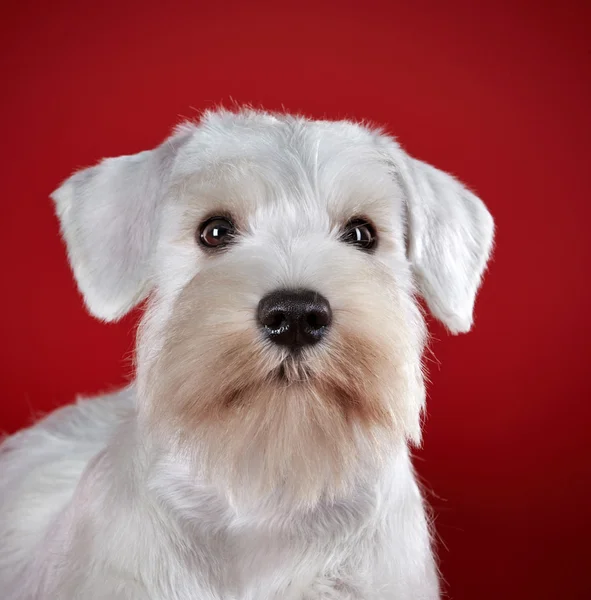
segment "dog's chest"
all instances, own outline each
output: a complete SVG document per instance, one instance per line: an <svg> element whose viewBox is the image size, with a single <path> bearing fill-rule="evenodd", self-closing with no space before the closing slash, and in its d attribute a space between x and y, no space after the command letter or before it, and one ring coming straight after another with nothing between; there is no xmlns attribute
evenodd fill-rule
<svg viewBox="0 0 591 600"><path fill-rule="evenodd" d="M353 571L350 563L352 548L343 543L336 545L329 542L322 544L312 540L307 546L303 540L257 536L247 539L240 536L206 544L200 548L201 553L211 551L210 558L217 556L204 568L204 564L186 570L184 575L193 581L194 590L209 590L212 599L253 600L347 600L351 598L367 598L356 585L352 588ZM358 592L352 597L353 589Z"/></svg>
<svg viewBox="0 0 591 600"><path fill-rule="evenodd" d="M204 493L183 496L177 487L177 494L168 500L175 503L174 513L185 525L179 532L184 539L176 546L186 549L173 562L179 566L178 578L184 581L177 589L198 589L201 594L209 593L212 599L253 600L313 600L317 598L340 599L367 597L360 593L356 596L344 595L346 589L351 589L353 573L372 579L371 572L376 565L372 558L379 535L367 525L373 510L366 499L341 505L323 506L311 512L288 516L256 511L237 515L228 508L227 503ZM190 530L185 527L191 522Z"/></svg>

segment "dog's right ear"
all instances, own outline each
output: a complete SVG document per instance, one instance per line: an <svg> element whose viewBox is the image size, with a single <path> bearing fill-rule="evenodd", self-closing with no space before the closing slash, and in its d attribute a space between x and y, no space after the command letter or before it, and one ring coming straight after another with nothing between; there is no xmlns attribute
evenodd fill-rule
<svg viewBox="0 0 591 600"><path fill-rule="evenodd" d="M79 171L66 180L51 196L55 203L71 266L88 310L95 316L106 321L118 320L149 294L153 254L157 240L163 199L167 191L172 167L178 151L192 135L191 126L183 126L157 148L134 155L105 159L96 166Z"/></svg>

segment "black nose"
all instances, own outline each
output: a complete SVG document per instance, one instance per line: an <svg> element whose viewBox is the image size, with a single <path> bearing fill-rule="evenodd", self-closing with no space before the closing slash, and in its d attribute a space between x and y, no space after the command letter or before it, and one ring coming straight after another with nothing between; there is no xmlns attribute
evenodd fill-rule
<svg viewBox="0 0 591 600"><path fill-rule="evenodd" d="M260 300L258 307L258 320L270 340L277 344L293 348L298 348L317 343L325 334L331 324L332 312L328 301L321 295L315 292L307 290L281 290L269 294Z"/></svg>

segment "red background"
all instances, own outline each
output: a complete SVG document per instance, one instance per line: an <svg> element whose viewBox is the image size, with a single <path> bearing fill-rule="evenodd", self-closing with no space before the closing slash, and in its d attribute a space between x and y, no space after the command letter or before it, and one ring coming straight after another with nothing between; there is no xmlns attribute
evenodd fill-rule
<svg viewBox="0 0 591 600"><path fill-rule="evenodd" d="M588 373L590 324L589 149L591 95L590 4L570 2L358 2L355 7L343 2L253 3L181 3L52 1L2 4L0 32L3 89L0 97L2 186L0 252L2 283L0 318L2 322L0 428L10 432L29 423L33 415L68 401L78 392L92 393L121 384L129 375L136 313L117 325L100 324L85 313L71 277L48 195L69 172L105 156L139 151L158 143L178 120L212 104L231 100L333 118L367 118L386 125L413 154L457 174L484 197L498 223L497 250L477 305L476 328L471 334L453 338L434 322L429 410L424 447L418 454L418 470L435 494L429 497L436 511L442 569L451 599L591 599L591 527L589 478L591 397Z"/></svg>

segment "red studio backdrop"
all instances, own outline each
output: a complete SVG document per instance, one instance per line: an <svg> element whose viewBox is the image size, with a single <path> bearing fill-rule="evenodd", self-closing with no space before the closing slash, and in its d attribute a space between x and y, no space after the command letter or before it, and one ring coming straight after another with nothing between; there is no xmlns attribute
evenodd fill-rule
<svg viewBox="0 0 591 600"><path fill-rule="evenodd" d="M438 548L447 596L455 600L530 599L591 599L590 379L589 370L591 246L588 233L591 211L589 188L591 83L590 4L568 0L543 2L506 1L340 2L159 2L122 0L109 2L11 0L3 2L0 14L2 199L0 207L1 318L1 429L9 433L30 423L33 417L72 400L76 393L91 394L123 384L129 378L137 312L115 325L100 324L86 313L71 276L48 194L72 171L106 156L137 152L157 144L180 119L217 104L246 103L331 118L365 118L385 126L413 154L459 176L485 199L497 222L496 252L477 303L474 331L454 338L433 321L428 410L423 448L416 453L416 467L429 488L439 539Z"/></svg>

